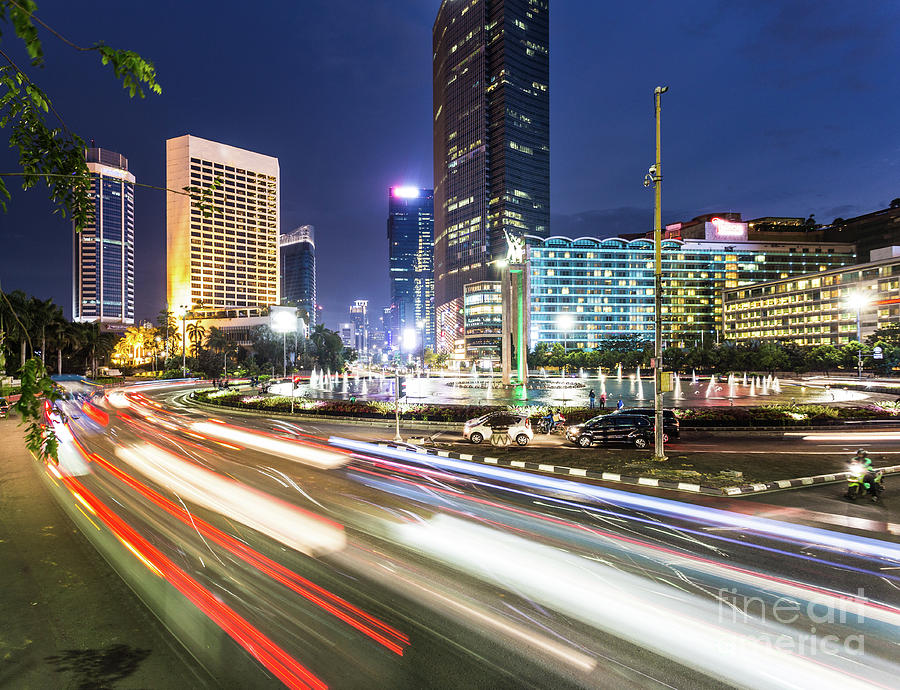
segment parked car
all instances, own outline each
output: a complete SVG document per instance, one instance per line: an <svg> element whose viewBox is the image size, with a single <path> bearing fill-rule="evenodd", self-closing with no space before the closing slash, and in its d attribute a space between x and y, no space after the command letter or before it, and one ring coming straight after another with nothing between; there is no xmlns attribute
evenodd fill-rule
<svg viewBox="0 0 900 690"><path fill-rule="evenodd" d="M486 438L490 438L494 428L508 428L508 436L520 446L526 446L533 437L533 433L529 417L506 412L493 412L478 418L467 421L464 426L463 435L466 439L475 444L479 444Z"/></svg>
<svg viewBox="0 0 900 690"><path fill-rule="evenodd" d="M673 410L669 409L663 409L663 421L664 441L667 442L673 438L680 438L680 423ZM655 418L655 409L649 408L624 408L610 414L624 414L645 416L651 418L651 420Z"/></svg>
<svg viewBox="0 0 900 690"><path fill-rule="evenodd" d="M567 432L567 440L583 448L589 447L596 443L601 444L628 444L640 449L646 448L650 444L653 433L653 422L643 415L621 413L598 416L582 424L570 426Z"/></svg>

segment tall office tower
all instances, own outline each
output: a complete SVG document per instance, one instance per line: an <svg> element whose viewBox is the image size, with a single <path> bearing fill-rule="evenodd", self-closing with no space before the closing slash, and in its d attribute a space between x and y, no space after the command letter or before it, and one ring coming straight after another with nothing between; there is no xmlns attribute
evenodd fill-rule
<svg viewBox="0 0 900 690"><path fill-rule="evenodd" d="M167 296L169 308L174 311L193 307L192 314L205 317L258 317L266 307L279 302L279 254L280 204L279 162L276 158L188 135L167 140L167 188L178 190L188 187L207 188L220 178L222 184L210 195L208 207L184 195L167 193Z"/></svg>
<svg viewBox="0 0 900 690"><path fill-rule="evenodd" d="M368 300L356 300L349 310L354 332L353 346L357 351L360 362L368 362L368 333L369 329L368 312Z"/></svg>
<svg viewBox="0 0 900 690"><path fill-rule="evenodd" d="M387 233L389 248L391 306L396 310L393 326L397 335L407 328L414 328L425 347L435 349L433 245L433 190L396 186L389 189L389 215L387 223Z"/></svg>
<svg viewBox="0 0 900 690"><path fill-rule="evenodd" d="M281 282L281 302L297 305L300 316L311 326L315 325L316 316L316 263L313 225L305 225L280 236Z"/></svg>
<svg viewBox="0 0 900 690"><path fill-rule="evenodd" d="M461 334L463 286L468 283L499 279L499 268L493 263L506 252L505 231L543 236L549 232L549 0L442 0L433 29L433 78L435 245L435 291L438 349L446 352Z"/></svg>
<svg viewBox="0 0 900 690"><path fill-rule="evenodd" d="M74 260L73 283L73 319L77 322L89 322L134 324L134 175L128 172L128 160L120 154L98 148L88 148L85 152L86 163L91 175L91 195L94 200L94 222L74 234L73 255Z"/></svg>

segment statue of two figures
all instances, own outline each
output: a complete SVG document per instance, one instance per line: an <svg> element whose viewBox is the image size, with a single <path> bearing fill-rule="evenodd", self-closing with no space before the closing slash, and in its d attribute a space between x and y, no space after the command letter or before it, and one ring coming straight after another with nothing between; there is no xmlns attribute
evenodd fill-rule
<svg viewBox="0 0 900 690"><path fill-rule="evenodd" d="M506 260L508 264L521 264L525 263L525 241L524 237L512 235L504 227L504 231L507 241L507 253Z"/></svg>

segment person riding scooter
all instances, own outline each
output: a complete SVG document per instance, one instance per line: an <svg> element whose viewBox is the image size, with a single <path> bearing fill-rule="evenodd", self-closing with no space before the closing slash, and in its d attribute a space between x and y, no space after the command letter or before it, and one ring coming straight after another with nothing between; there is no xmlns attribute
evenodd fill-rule
<svg viewBox="0 0 900 690"><path fill-rule="evenodd" d="M863 494L871 496L873 502L877 502L883 490L883 472L874 468L866 450L860 448L854 457L850 460L847 491L846 496L849 500L855 500Z"/></svg>

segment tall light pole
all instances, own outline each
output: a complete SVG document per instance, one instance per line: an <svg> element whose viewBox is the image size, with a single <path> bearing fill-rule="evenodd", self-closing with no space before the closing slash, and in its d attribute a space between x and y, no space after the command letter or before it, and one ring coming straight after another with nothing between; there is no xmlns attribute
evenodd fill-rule
<svg viewBox="0 0 900 690"><path fill-rule="evenodd" d="M867 295L863 292L854 292L845 300L848 306L856 309L856 325L858 348L858 378L862 379L863 357L863 347L861 337L861 310L870 303Z"/></svg>
<svg viewBox="0 0 900 690"><path fill-rule="evenodd" d="M186 320L188 313L188 307L185 305L180 305L178 308L181 314L182 322L182 355L183 363L182 368L183 378L186 378Z"/></svg>
<svg viewBox="0 0 900 690"><path fill-rule="evenodd" d="M653 185L655 193L654 220L654 244L655 254L654 277L655 334L654 401L655 422L654 443L654 460L665 460L664 445L663 411L661 378L662 372L662 271L661 252L662 236L661 211L661 95L668 90L668 86L657 86L654 90L656 149L655 161L644 181L645 186Z"/></svg>
<svg viewBox="0 0 900 690"><path fill-rule="evenodd" d="M557 328L563 333L564 347L564 352L567 358L567 336L574 326L574 320L571 314L564 312L558 315L556 319ZM563 379L563 402L567 403L567 391L565 386L565 382ZM562 378L565 379L565 374L567 366L567 361L564 360L562 371Z"/></svg>

